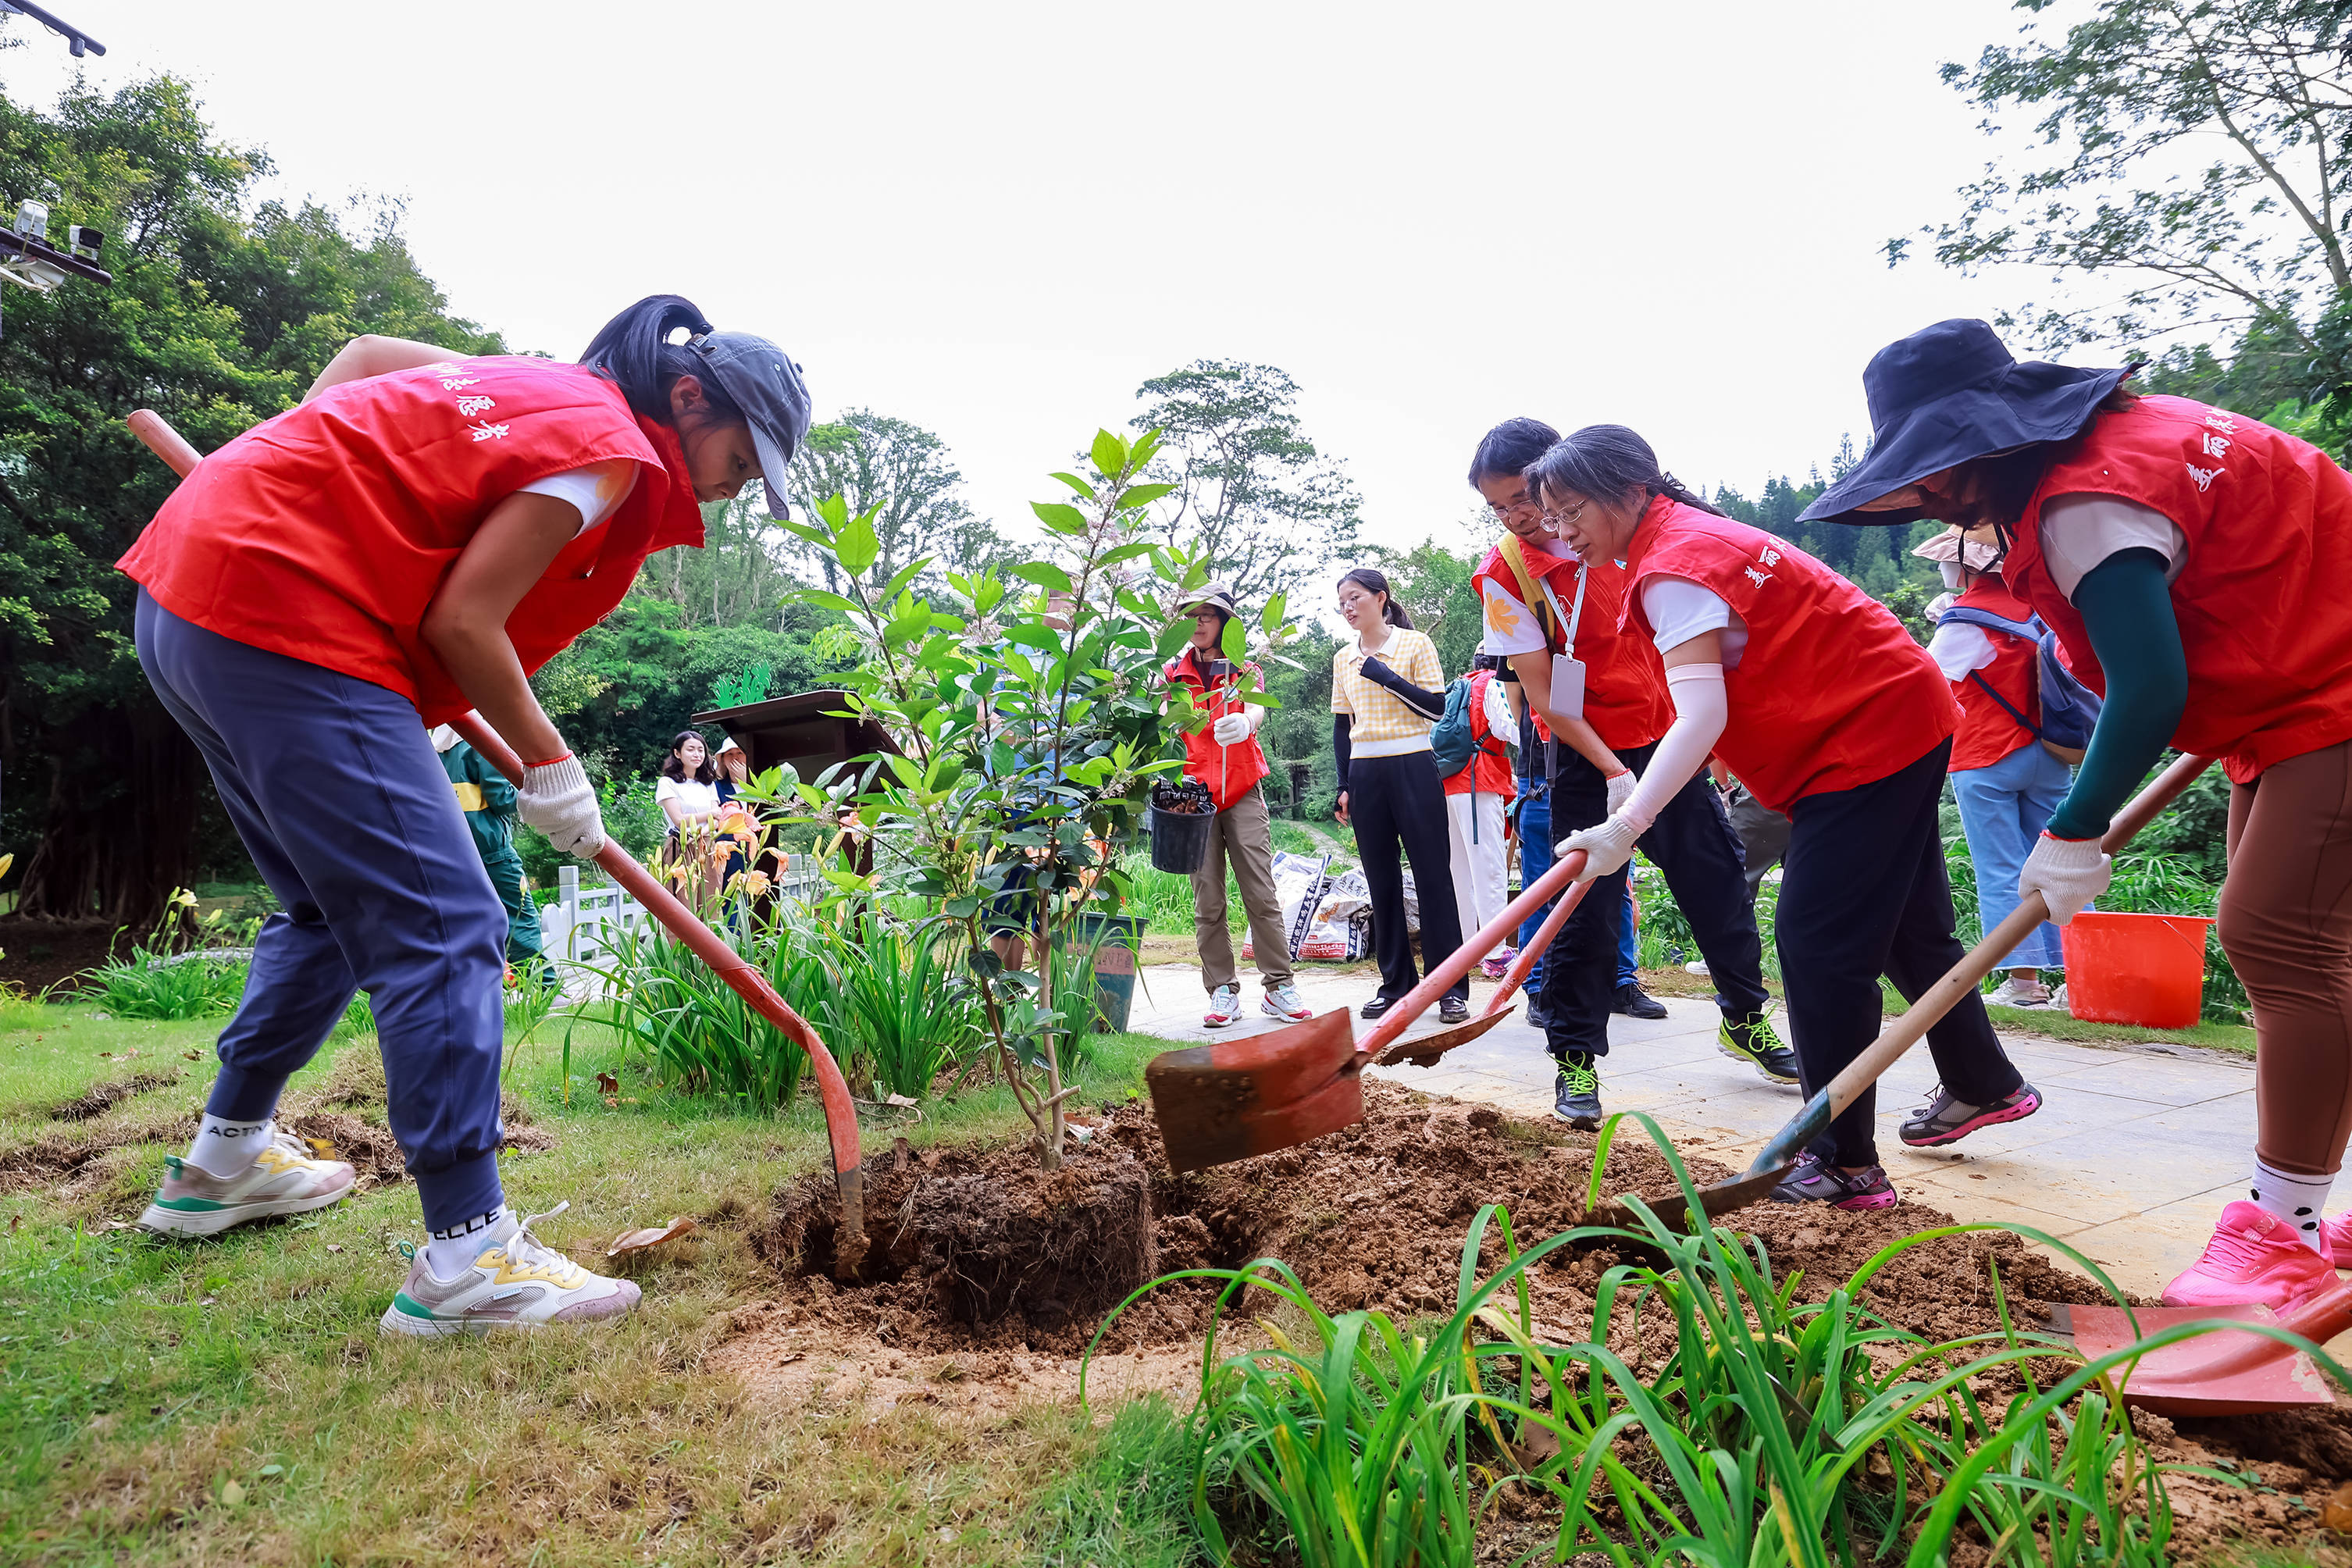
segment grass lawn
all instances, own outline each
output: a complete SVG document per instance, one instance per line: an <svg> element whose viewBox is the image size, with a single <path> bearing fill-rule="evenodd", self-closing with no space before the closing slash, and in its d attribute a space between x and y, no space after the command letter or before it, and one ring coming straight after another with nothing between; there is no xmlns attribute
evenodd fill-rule
<svg viewBox="0 0 2352 1568"><path fill-rule="evenodd" d="M705 1226L639 1270L646 1304L622 1327L448 1342L378 1337L374 1323L405 1270L394 1245L425 1239L410 1184L372 1191L323 1213L184 1245L111 1226L136 1215L211 1079L216 1025L103 1021L88 1007L0 1005L0 1423L12 1436L0 1464L0 1560L12 1563L1171 1563L1190 1561L1189 1535L1172 1521L1189 1470L1167 1405L1146 1400L1087 1422L1072 1407L1041 1405L980 1426L921 1406L793 1409L750 1402L732 1380L697 1370L728 1306L760 1297L769 1278L746 1238L776 1188L823 1163L822 1119L810 1107L770 1121L651 1089L610 1044L574 1042L568 1104L558 1049L534 1041L512 1055L509 1083L555 1146L506 1162L509 1200L526 1213L572 1204L541 1235L572 1250L685 1213ZM980 1089L911 1129L870 1129L869 1143L1009 1133L1020 1116L1002 1089ZM45 1136L129 1141L58 1185L23 1179L25 1152ZM1123 1099L1160 1040L1115 1036L1084 1074L1089 1099ZM178 1077L82 1121L58 1123L47 1113L100 1083L148 1073ZM364 1037L332 1044L289 1093L294 1101L343 1053L373 1051ZM622 1077L616 1108L593 1091L598 1070Z"/></svg>

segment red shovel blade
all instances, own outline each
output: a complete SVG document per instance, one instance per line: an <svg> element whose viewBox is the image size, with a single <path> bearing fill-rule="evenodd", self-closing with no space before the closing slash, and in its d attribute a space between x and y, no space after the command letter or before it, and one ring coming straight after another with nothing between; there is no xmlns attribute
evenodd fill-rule
<svg viewBox="0 0 2352 1568"><path fill-rule="evenodd" d="M1305 1024L1255 1037L1163 1053L1147 1065L1146 1075L1171 1170L1179 1173L1290 1147L1350 1125L1363 1117L1360 1069L1349 1013L1344 1008L1328 1012Z"/></svg>
<svg viewBox="0 0 2352 1568"><path fill-rule="evenodd" d="M2126 1403L2168 1415L2205 1416L2254 1413L2298 1405L2331 1404L2335 1397L2329 1380L2309 1355L2270 1337L2222 1329L2153 1350L2132 1367L2122 1390ZM2186 1323L2213 1321L2273 1323L2322 1344L2352 1325L2352 1286L2338 1284L2282 1314L2262 1306L2124 1309L2100 1306L2056 1306L2050 1310L2053 1330L2070 1336L2084 1360L2095 1360L2165 1329Z"/></svg>

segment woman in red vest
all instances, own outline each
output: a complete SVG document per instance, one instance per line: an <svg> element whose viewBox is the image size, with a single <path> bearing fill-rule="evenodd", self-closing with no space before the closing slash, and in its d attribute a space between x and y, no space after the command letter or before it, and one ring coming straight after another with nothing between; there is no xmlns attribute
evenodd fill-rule
<svg viewBox="0 0 2352 1568"><path fill-rule="evenodd" d="M1570 836L1558 850L1585 850L1587 878L1619 869L1660 809L1717 753L1761 802L1793 820L1778 905L1776 938L1802 1087L1812 1096L1875 1038L1882 1020L1881 974L1915 998L1961 957L1938 830L1938 806L1957 712L1940 671L1890 613L1834 571L1775 537L1717 514L1661 470L1648 444L1625 426L1595 426L1565 437L1528 470L1529 484L1559 537L1586 562L1624 561L1629 582L1621 623L1658 649L1676 715L1630 796L1603 823ZM1973 993L1929 1031L1928 1045L1943 1081L1932 1101L1902 1123L1900 1138L1915 1147L1949 1143L1983 1126L2032 1115L2041 1100L2007 1058ZM1774 1196L1854 1209L1889 1206L1898 1199L1874 1152L1874 1095L1866 1091L1831 1123Z"/></svg>
<svg viewBox="0 0 2352 1568"><path fill-rule="evenodd" d="M2079 775L2022 868L2020 891L2040 891L2062 925L2107 887L2111 868L2098 844L2113 815L2167 747L2221 758L2232 785L2227 830L2230 868L2220 907L2220 938L2252 1001L2258 1041L2258 1134L2250 1198L2227 1204L2203 1256L2165 1290L2171 1305L2284 1304L2334 1281L2336 1263L2352 1264L2352 1228L2322 1214L2352 1129L2352 599L2343 589L2352 549L2352 479L2313 446L2250 419L2180 397L2135 395L2123 386L2131 373L2016 362L1985 322L1949 320L1881 350L1864 374L1875 429L1872 454L1805 513L1864 524L1925 517L2002 531L2005 579L2058 634L2073 671L2105 698Z"/></svg>
<svg viewBox="0 0 2352 1568"><path fill-rule="evenodd" d="M1937 562L1950 593L1931 607L1939 624L1927 649L1951 684L1960 715L1950 763L1951 785L1975 872L1980 927L1990 931L2016 908L2021 866L2073 782L2068 763L2042 742L2036 731L2038 646L2033 640L1970 618L1987 616L2013 623L2027 623L2032 609L2008 589L1998 567L1999 547L1990 540L1948 531L1927 541L1912 553ZM2004 958L2009 974L1987 998L1987 1004L2040 1009L2052 1004L2041 973L2062 963L2057 927L2045 921Z"/></svg>
<svg viewBox="0 0 2352 1568"><path fill-rule="evenodd" d="M155 693L200 748L242 840L283 908L261 931L240 1012L218 1041L222 1066L192 1150L175 1160L142 1223L166 1235L209 1236L254 1218L324 1207L352 1191L352 1166L317 1159L273 1123L280 1090L338 1023L355 988L369 993L386 1069L389 1121L416 1182L430 1237L382 1321L383 1331L430 1336L613 1317L635 1306L637 1286L592 1274L545 1245L506 1206L498 1171L505 919L428 738L428 729L477 709L529 764L518 814L565 852L591 857L604 841L593 788L529 688L528 676L619 602L651 552L703 540L698 508L764 476L771 513L783 515L783 476L810 414L796 366L762 339L713 331L690 302L662 295L624 310L598 334L578 365L511 356L455 357L430 344L362 337L338 353L299 405L249 430L205 460L173 494L120 564L138 584L136 648Z"/></svg>

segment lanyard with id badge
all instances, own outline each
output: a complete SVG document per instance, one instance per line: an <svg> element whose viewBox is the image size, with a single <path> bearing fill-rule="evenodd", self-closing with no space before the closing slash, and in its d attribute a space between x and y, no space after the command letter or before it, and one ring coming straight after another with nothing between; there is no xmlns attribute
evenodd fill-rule
<svg viewBox="0 0 2352 1568"><path fill-rule="evenodd" d="M1551 712L1571 719L1581 719L1584 702L1586 669L1574 652L1590 567L1580 564L1573 608L1566 618L1566 652L1551 655ZM1562 615L1548 578L1540 582L1540 587L1557 622Z"/></svg>

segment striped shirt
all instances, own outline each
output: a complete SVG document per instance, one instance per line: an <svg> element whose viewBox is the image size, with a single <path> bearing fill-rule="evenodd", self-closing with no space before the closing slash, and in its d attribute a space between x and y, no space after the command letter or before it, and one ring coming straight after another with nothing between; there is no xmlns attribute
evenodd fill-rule
<svg viewBox="0 0 2352 1568"><path fill-rule="evenodd" d="M1344 644L1334 655L1331 712L1349 717L1349 744L1351 757L1391 756L1428 750L1433 721L1414 711L1391 691L1361 675L1364 654L1360 644ZM1414 629L1391 628L1377 657L1407 683L1433 691L1443 691L1447 685L1435 647L1427 636Z"/></svg>

